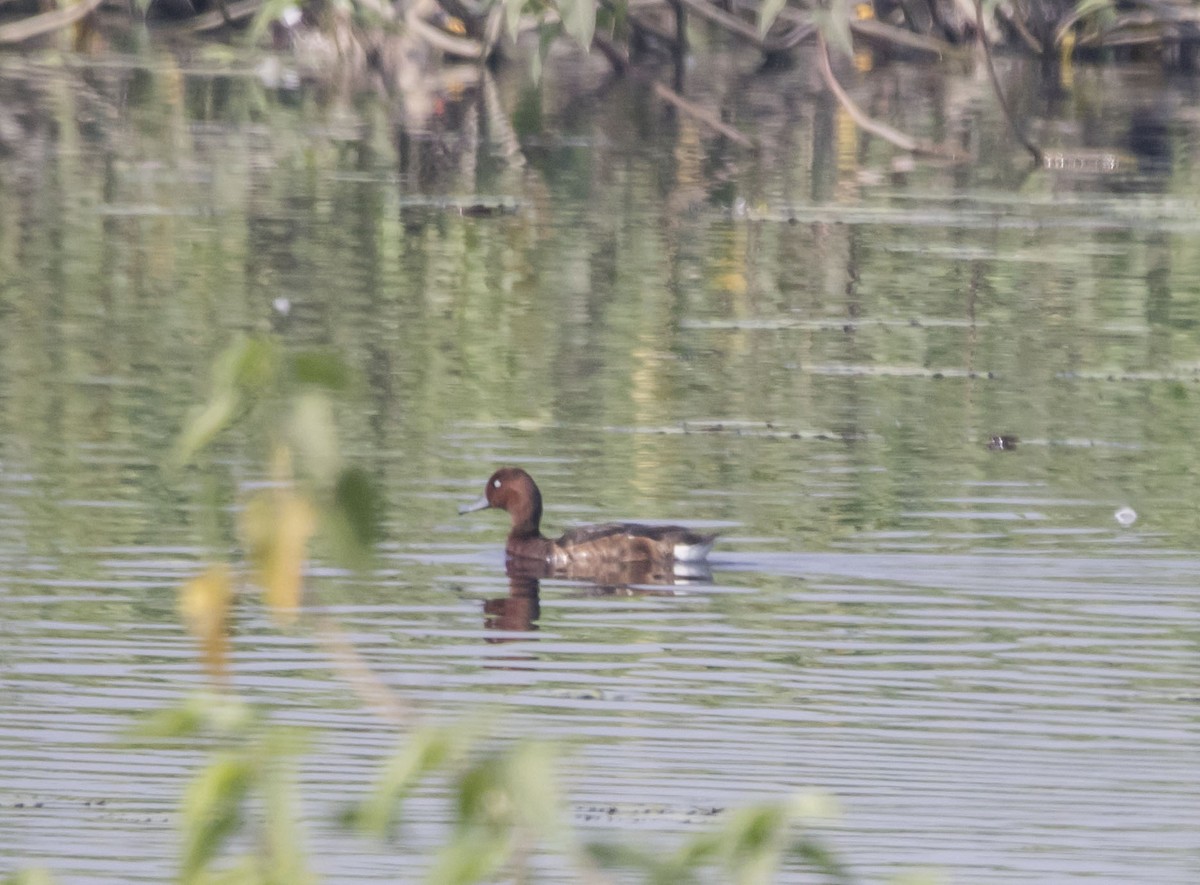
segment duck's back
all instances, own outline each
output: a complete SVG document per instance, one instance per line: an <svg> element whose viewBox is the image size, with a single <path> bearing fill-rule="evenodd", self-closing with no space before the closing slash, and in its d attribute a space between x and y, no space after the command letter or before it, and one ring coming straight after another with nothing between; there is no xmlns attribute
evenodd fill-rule
<svg viewBox="0 0 1200 885"><path fill-rule="evenodd" d="M554 542L556 564L563 565L588 563L649 562L695 562L703 560L711 549L716 536L701 534L679 526L647 525L624 523L610 523L598 525L584 526L569 530Z"/></svg>

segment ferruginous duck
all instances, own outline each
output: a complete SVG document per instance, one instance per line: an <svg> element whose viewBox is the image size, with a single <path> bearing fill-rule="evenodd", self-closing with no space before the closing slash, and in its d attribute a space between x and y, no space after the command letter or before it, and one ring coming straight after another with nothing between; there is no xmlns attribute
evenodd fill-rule
<svg viewBox="0 0 1200 885"><path fill-rule="evenodd" d="M460 514L491 508L502 509L509 513L512 523L506 546L509 559L543 562L554 568L575 568L631 562L647 562L664 565L701 562L706 558L716 538L716 534L703 534L680 526L613 523L572 528L555 540L541 535L542 500L540 491L531 476L521 468L507 467L496 471L488 480L483 495L477 501L459 508Z"/></svg>

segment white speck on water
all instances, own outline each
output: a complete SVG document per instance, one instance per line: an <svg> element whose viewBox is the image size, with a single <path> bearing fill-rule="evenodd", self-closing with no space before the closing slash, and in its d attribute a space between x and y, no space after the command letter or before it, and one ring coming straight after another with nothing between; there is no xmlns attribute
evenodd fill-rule
<svg viewBox="0 0 1200 885"><path fill-rule="evenodd" d="M1138 514L1130 507L1126 506L1122 506L1114 513L1114 517L1119 524L1124 527L1128 527L1134 524L1138 518Z"/></svg>
<svg viewBox="0 0 1200 885"><path fill-rule="evenodd" d="M278 297L273 300L272 305L275 311L280 314L285 316L290 313L291 305L290 300L285 297Z"/></svg>

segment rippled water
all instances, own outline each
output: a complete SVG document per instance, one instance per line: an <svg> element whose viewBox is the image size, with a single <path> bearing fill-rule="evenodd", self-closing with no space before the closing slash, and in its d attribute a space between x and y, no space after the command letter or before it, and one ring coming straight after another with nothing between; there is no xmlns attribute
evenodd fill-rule
<svg viewBox="0 0 1200 885"><path fill-rule="evenodd" d="M863 882L932 867L954 882L1200 882L1200 524L1196 512L1200 262L1195 259L1195 121L1173 117L1174 175L1080 180L1011 174L1011 154L993 146L970 171L926 170L872 189L872 152L822 154L828 113L806 96L783 134L762 123L767 157L733 176L752 205L741 218L700 166L722 154L686 127L643 142L610 121L621 95L589 122L547 120L548 157L530 149L531 170L459 181L443 168L407 169L369 134L354 136L241 78L185 77L187 103L152 72L96 75L99 92L141 84L103 137L83 125L70 88L47 91L22 120L33 148L0 159L0 201L21 224L0 229L6 279L0 306L0 872L43 864L65 882L164 882L177 867L176 806L201 750L136 747L123 737L138 713L166 706L205 684L195 649L178 624L174 590L231 537L238 491L262 479L256 451L237 433L204 468L174 474L161 467L187 406L202 397L209 360L233 331L274 329L288 346L336 345L364 379L338 416L348 451L372 472L388 501L387 537L377 572L355 578L315 562L308 610L333 616L384 683L438 719L495 707L499 733L562 739L572 818L583 830L665 845L737 804L815 787L838 796L844 813L821 830ZM234 684L313 736L300 781L311 856L331 881L411 881L448 817L436 786L417 797L403 850L343 834L332 819L366 785L399 736L358 701L309 629L279 630L250 596L239 603ZM514 587L504 572L502 516L454 514L499 462L528 466L546 494L548 527L632 517L681 521L722 531L709 580L618 588L562 579ZM445 193L485 188L513 195L517 212L480 220L442 211ZM19 66L9 76L36 96L51 77ZM270 131L246 123L242 102L277 114ZM1078 122L1103 141L1126 124L1108 119ZM1077 73L1077 89L1116 88L1099 74ZM34 171L47 143L58 184ZM1020 437L1011 452L988 449L994 435ZM1133 77L1123 96L1142 102L1146 84ZM803 134L815 156L791 158ZM1114 515L1126 505L1139 515L1126 527ZM756 99L775 98L769 73ZM566 876L546 857L547 879Z"/></svg>

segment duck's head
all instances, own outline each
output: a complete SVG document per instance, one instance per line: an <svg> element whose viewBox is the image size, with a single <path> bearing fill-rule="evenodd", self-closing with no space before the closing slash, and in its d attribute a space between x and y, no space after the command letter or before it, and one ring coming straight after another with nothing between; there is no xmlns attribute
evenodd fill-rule
<svg viewBox="0 0 1200 885"><path fill-rule="evenodd" d="M506 467L498 470L488 479L483 495L476 501L459 508L459 513L463 514L488 508L503 509L511 515L514 533L538 534L542 508L542 501L540 491L531 476L521 468Z"/></svg>

